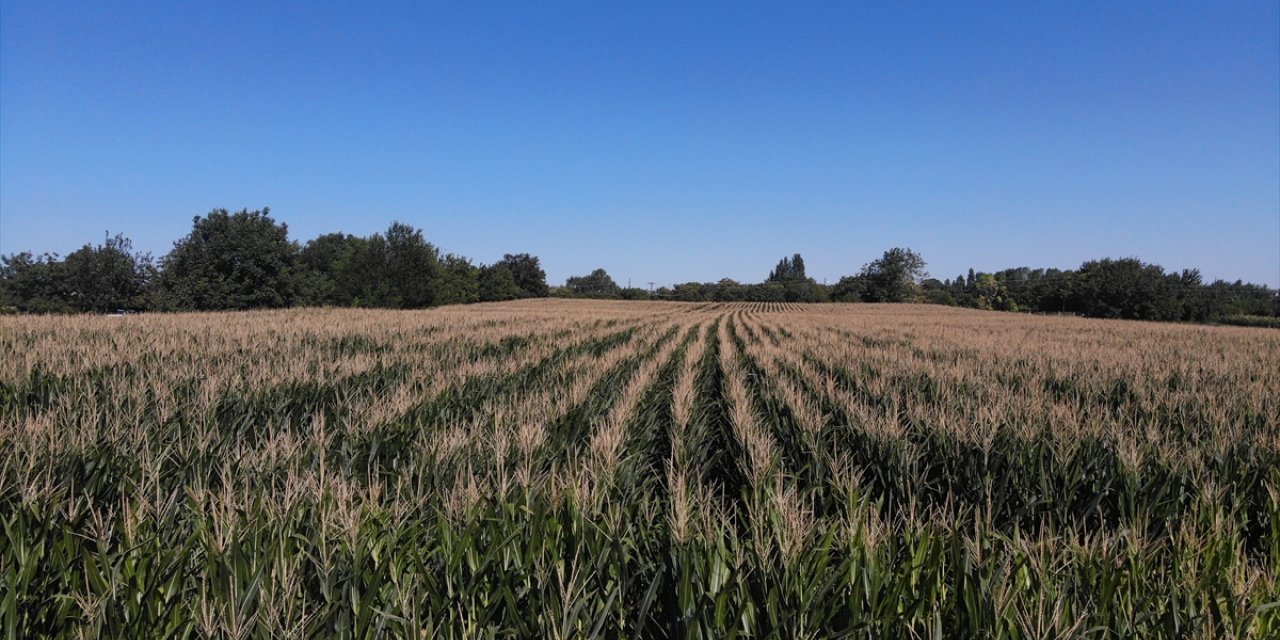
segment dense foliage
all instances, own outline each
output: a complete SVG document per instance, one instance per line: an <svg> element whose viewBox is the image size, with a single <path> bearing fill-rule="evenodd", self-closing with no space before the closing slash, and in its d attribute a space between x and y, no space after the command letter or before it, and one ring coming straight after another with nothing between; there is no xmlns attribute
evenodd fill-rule
<svg viewBox="0 0 1280 640"><path fill-rule="evenodd" d="M158 282L158 296L161 308L201 310L268 308L287 306L298 300L296 248L288 239L287 226L271 219L268 209L252 212L245 210L232 214L222 208L193 220L193 228L189 235L175 243L173 250L164 258Z"/></svg>
<svg viewBox="0 0 1280 640"><path fill-rule="evenodd" d="M1128 258L1086 261L1078 270L1016 268L993 273L969 273L951 280L924 282L924 292L930 301L976 308L1044 313L1072 313L1091 317L1175 321L1248 323L1243 318L1263 318L1252 322L1258 326L1268 326L1267 317L1280 318L1280 292L1265 286L1219 280L1208 284L1204 283L1198 271L1166 272L1160 266Z"/></svg>
<svg viewBox="0 0 1280 640"><path fill-rule="evenodd" d="M565 287L571 296L589 298L621 298L621 289L609 274L601 267L584 276L574 276L567 279Z"/></svg>
<svg viewBox="0 0 1280 640"><path fill-rule="evenodd" d="M99 247L87 246L65 257L20 253L3 257L0 263L0 308L25 312L102 312L152 310L228 310L310 306L409 308L548 296L548 286L538 258L527 254L507 254L494 264L477 266L465 257L442 253L424 238L422 231L402 223L392 223L385 232L366 237L338 233L324 234L301 245L289 239L287 226L272 219L269 209L234 212L218 209L193 220L193 227L156 266L149 255L132 253L129 240L118 234Z"/></svg>
<svg viewBox="0 0 1280 640"><path fill-rule="evenodd" d="M714 283L685 282L652 290L619 286L603 268L567 279L563 287L549 287L537 256L510 253L492 264L476 265L464 256L441 253L418 229L396 222L384 232L365 237L336 233L322 235L301 245L288 239L288 226L271 218L268 210L231 212L219 209L193 220L193 228L156 266L149 255L133 254L128 240L119 234L97 247L88 245L66 257L20 253L0 258L0 310L28 312L104 312L120 310L208 310L319 306L409 308L554 296L582 298L706 302L920 302L994 310L1071 314L1104 318L1223 323L1267 327L1280 323L1280 293L1266 286L1221 281L1205 284L1196 269L1167 274L1162 267L1132 258L1089 260L1075 270L1017 268L991 273L969 273L950 280L928 278L924 257L908 248L894 248L829 286L808 276L802 255L783 257L761 283L742 283L726 278Z"/></svg>
<svg viewBox="0 0 1280 640"><path fill-rule="evenodd" d="M133 253L129 239L117 234L98 246L86 245L60 260L54 255L33 256L29 253L14 254L0 259L0 304L17 303L25 312L102 312L125 308L140 308L148 305L147 290L155 270L150 255Z"/></svg>
<svg viewBox="0 0 1280 640"><path fill-rule="evenodd" d="M1280 342L1268 333L1239 328L1143 324L977 312L933 306L768 303L688 304L533 300L407 313L339 308L239 313L0 318L0 627L8 638L1004 638L1274 638L1280 636Z"/></svg>

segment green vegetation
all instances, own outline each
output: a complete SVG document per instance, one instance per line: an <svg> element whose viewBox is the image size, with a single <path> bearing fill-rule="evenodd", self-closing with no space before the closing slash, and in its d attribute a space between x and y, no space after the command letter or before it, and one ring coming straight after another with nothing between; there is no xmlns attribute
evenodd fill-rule
<svg viewBox="0 0 1280 640"><path fill-rule="evenodd" d="M86 246L61 260L55 255L16 254L4 257L0 266L0 307L30 313L73 312L238 310L302 306L409 308L548 296L548 288L538 258L525 254L507 254L492 265L475 266L466 257L442 253L425 239L421 231L403 223L392 223L385 232L362 237L338 233L321 235L301 246L289 239L287 225L274 221L269 210L229 212L222 208L193 219L193 229L156 265L149 255L132 253L129 241L122 236L111 238L101 247Z"/></svg>
<svg viewBox="0 0 1280 640"><path fill-rule="evenodd" d="M907 248L892 248L857 272L827 287L808 276L801 254L782 258L761 284L744 284L726 278L714 283L689 282L651 290L619 286L603 268L567 279L563 287L549 288L538 258L527 254L507 254L493 264L477 266L463 256L442 253L417 229L399 222L367 238L332 232L301 245L289 240L287 226L270 218L269 210L230 212L220 209L193 220L193 228L157 265L149 255L132 253L128 239L118 235L97 247L87 245L61 260L55 255L14 254L0 258L0 312L55 313L130 310L231 310L309 306L411 308L544 297L707 302L919 302L993 310L1076 314L1090 317L1214 323L1241 316L1280 318L1280 293L1265 286L1220 281L1204 284L1198 270L1168 273L1161 267L1130 258L1086 261L1078 270L1016 268L993 273L970 273L949 281L927 277L923 256ZM1253 326L1272 326L1271 321L1251 321Z"/></svg>
<svg viewBox="0 0 1280 640"><path fill-rule="evenodd" d="M1272 333L1244 328L1138 324L972 312L932 306L648 303L529 300L422 312L328 309L106 317L21 316L0 318L0 628L5 637L271 637L1088 638L1275 637L1280 630L1280 343Z"/></svg>

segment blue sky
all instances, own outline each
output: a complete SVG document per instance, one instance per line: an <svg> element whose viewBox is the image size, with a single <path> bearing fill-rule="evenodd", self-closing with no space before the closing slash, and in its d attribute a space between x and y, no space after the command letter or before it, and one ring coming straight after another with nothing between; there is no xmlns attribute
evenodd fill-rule
<svg viewBox="0 0 1280 640"><path fill-rule="evenodd" d="M487 263L510 251L540 255L551 283L604 266L621 284L730 278L760 282L782 256L800 251L818 281L854 272L893 245L916 249L936 277L1023 265L1071 268L1090 258L1133 256L1174 269L1199 267L1207 277L1280 285L1280 3L722 3L81 3L0 1L0 251L68 252L111 231L131 236L136 247L162 256L208 210L269 207L299 241L330 231L370 234L397 220L417 226L441 248Z"/></svg>

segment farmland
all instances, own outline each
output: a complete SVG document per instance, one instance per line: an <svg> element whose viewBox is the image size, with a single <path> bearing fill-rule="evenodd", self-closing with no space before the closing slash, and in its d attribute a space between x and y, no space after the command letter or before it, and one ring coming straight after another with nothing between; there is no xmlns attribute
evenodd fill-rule
<svg viewBox="0 0 1280 640"><path fill-rule="evenodd" d="M908 305L685 304L533 300L416 312L302 309L246 313L0 318L0 628L6 637L832 637L1276 637L1280 621L1280 336L1270 330L1037 317Z"/></svg>

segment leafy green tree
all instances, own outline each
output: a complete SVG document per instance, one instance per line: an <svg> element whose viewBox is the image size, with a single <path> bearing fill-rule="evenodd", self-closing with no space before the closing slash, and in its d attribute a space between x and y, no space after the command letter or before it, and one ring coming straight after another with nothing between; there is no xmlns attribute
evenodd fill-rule
<svg viewBox="0 0 1280 640"><path fill-rule="evenodd" d="M538 258L526 253L519 254L506 254L496 264L504 266L510 271L516 285L522 292L520 297L548 297L549 291L546 276Z"/></svg>
<svg viewBox="0 0 1280 640"><path fill-rule="evenodd" d="M675 300L687 302L700 302L714 300L714 291L715 287L703 283L693 282L676 284L669 293L665 293L663 289L659 289L659 295Z"/></svg>
<svg viewBox="0 0 1280 640"><path fill-rule="evenodd" d="M763 283L754 287L753 295L750 299L754 301L777 302L782 302L786 301L786 287L781 283L775 281Z"/></svg>
<svg viewBox="0 0 1280 640"><path fill-rule="evenodd" d="M138 310L147 306L146 294L153 271L152 261L150 255L133 253L131 240L118 233L113 237L108 237L102 245L94 246L87 244L67 256L62 265L62 275L65 279L64 289L69 306L78 311L102 313L119 310Z"/></svg>
<svg viewBox="0 0 1280 640"><path fill-rule="evenodd" d="M781 259L766 281L764 285L778 284L782 286L782 300L790 302L816 302L827 298L826 292L812 279L806 276L804 261L801 254L797 253L792 256ZM765 298L772 301L777 295L775 288L770 287L761 291Z"/></svg>
<svg viewBox="0 0 1280 640"><path fill-rule="evenodd" d="M806 280L805 265L801 254L797 253L789 258L785 257L780 260L778 264L768 277L766 282L781 282L802 281Z"/></svg>
<svg viewBox="0 0 1280 640"><path fill-rule="evenodd" d="M387 230L384 238L386 290L390 293L383 306L402 308L421 308L431 306L435 303L435 282L440 275L440 265L438 249L424 239L421 231L403 223L393 222Z"/></svg>
<svg viewBox="0 0 1280 640"><path fill-rule="evenodd" d="M1094 317L1157 320L1176 320L1182 317L1181 306L1161 267L1153 264L1145 264L1135 258L1109 259L1086 261L1077 272L1074 290L1077 310L1084 315Z"/></svg>
<svg viewBox="0 0 1280 640"><path fill-rule="evenodd" d="M716 287L717 291L716 300L725 302L742 301L746 299L746 290L744 286L732 279L728 278L724 278L716 283Z"/></svg>
<svg viewBox="0 0 1280 640"><path fill-rule="evenodd" d="M480 268L478 283L479 299L486 302L511 300L523 297L524 291L517 284L515 278L508 265L500 263Z"/></svg>
<svg viewBox="0 0 1280 640"><path fill-rule="evenodd" d="M881 258L865 265L861 273L865 283L864 299L870 302L905 302L915 299L919 294L918 281L927 275L925 271L925 262L919 254L906 248L894 248L885 252Z"/></svg>
<svg viewBox="0 0 1280 640"><path fill-rule="evenodd" d="M358 295L360 287L352 270L354 256L361 251L366 239L342 233L331 233L322 235L307 242L302 248L299 255L301 270L300 278L301 300L303 304L318 306L350 306Z"/></svg>
<svg viewBox="0 0 1280 640"><path fill-rule="evenodd" d="M976 280L976 287L978 294L976 305L982 309L1008 311L1015 311L1019 309L1017 302L1011 297L1005 281L992 274L979 274Z"/></svg>
<svg viewBox="0 0 1280 640"><path fill-rule="evenodd" d="M382 234L376 233L370 236L355 239L352 250L338 266L337 271L340 275L340 289L349 300L348 305L359 307L400 308L402 302L389 275L389 252L386 239Z"/></svg>
<svg viewBox="0 0 1280 640"><path fill-rule="evenodd" d="M926 302L930 304L935 304L947 306L957 306L957 302L950 292L945 289L930 289L924 291L924 297Z"/></svg>
<svg viewBox="0 0 1280 640"><path fill-rule="evenodd" d="M435 296L436 304L462 304L475 302L480 299L479 276L480 270L464 257L453 254L447 254L440 261L440 274L437 282Z"/></svg>
<svg viewBox="0 0 1280 640"><path fill-rule="evenodd" d="M5 256L0 261L0 307L31 313L53 313L68 312L72 310L67 300L66 279L63 265L56 254L44 254L37 257L28 251Z"/></svg>
<svg viewBox="0 0 1280 640"><path fill-rule="evenodd" d="M604 269L596 269L586 276L578 276L567 278L566 287L577 297L604 298L617 298L620 294L620 288Z"/></svg>
<svg viewBox="0 0 1280 640"><path fill-rule="evenodd" d="M297 266L298 247L288 240L287 225L271 219L268 208L257 211L242 210L233 214L224 209L213 210L206 217L194 217L192 231L176 243L169 255L165 257L158 287L167 308L197 310L244 309L288 306L296 300L298 291Z"/></svg>
<svg viewBox="0 0 1280 640"><path fill-rule="evenodd" d="M866 292L866 279L860 275L858 276L844 276L834 285L830 287L830 299L834 302L858 302L862 301Z"/></svg>
<svg viewBox="0 0 1280 640"><path fill-rule="evenodd" d="M940 281L934 278L929 278L920 283L923 296L926 302L932 304L938 304L948 306L956 306L957 302L950 291L951 287L950 281Z"/></svg>

